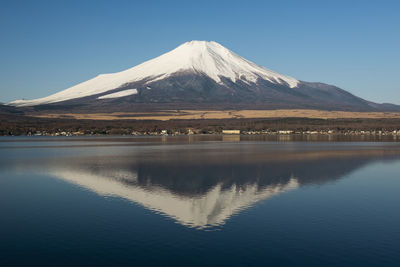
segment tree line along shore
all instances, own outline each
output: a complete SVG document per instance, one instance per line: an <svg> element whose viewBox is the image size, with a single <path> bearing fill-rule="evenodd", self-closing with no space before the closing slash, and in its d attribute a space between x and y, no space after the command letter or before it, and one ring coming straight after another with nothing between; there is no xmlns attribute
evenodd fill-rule
<svg viewBox="0 0 400 267"><path fill-rule="evenodd" d="M277 118L255 119L211 119L177 120L160 121L154 120L85 120L50 118L40 118L17 115L0 116L0 135L4 136L15 135L93 135L168 135L205 134L218 134L225 133L230 134L225 130L234 130L234 134L238 133L251 135L272 134L337 134L360 135L400 135L400 119L395 118L379 119L325 119L303 118Z"/></svg>

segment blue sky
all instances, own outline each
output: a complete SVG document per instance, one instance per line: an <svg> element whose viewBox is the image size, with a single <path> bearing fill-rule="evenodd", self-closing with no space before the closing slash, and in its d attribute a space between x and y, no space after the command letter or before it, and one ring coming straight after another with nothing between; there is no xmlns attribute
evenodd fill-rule
<svg viewBox="0 0 400 267"><path fill-rule="evenodd" d="M101 73L117 72L129 68L170 50L184 42L192 40L214 40L246 58L271 69L307 81L318 81L336 85L366 99L378 102L400 103L400 1L328 1L234 1L204 1L99 1L10 1L0 1L0 101L5 102L21 98L30 99L49 95L91 78Z"/></svg>

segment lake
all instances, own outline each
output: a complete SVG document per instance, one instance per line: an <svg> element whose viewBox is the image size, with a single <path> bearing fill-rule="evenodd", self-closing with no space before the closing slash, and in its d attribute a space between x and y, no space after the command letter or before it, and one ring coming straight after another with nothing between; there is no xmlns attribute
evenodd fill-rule
<svg viewBox="0 0 400 267"><path fill-rule="evenodd" d="M0 265L75 266L201 266L205 265L250 266L400 266L400 143L390 138L386 140L318 137L311 138L224 136L184 136L176 137L0 137Z"/></svg>

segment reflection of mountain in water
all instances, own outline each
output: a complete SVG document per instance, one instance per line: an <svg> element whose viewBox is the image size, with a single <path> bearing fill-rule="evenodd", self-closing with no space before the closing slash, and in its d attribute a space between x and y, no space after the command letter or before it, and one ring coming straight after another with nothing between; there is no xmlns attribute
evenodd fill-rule
<svg viewBox="0 0 400 267"><path fill-rule="evenodd" d="M219 225L223 224L229 217L243 209L250 206L260 200L269 198L283 192L297 187L298 183L296 179L292 177L286 184L277 184L261 188L256 184L249 184L244 186L240 186L233 185L228 188L223 188L221 183L216 184L208 191L201 195L180 195L170 191L158 185L153 185L141 186L135 183L136 173L131 173L127 176L118 172L114 174L102 175L71 170L64 171L60 170L53 173L57 177L89 189L101 195L116 196L132 201L152 210L162 213L173 218L182 224L191 227L202 228ZM129 183L122 182L127 178L129 179Z"/></svg>
<svg viewBox="0 0 400 267"><path fill-rule="evenodd" d="M400 154L399 150L379 147L348 147L344 149L330 149L318 147L311 149L262 149L236 146L220 147L214 150L204 146L200 149L192 150L187 147L170 147L155 151L148 149L141 150L140 156L135 152L112 157L106 156L91 156L67 158L62 161L44 160L30 162L31 166L42 169L56 177L91 190L100 195L121 197L172 218L183 225L201 229L224 224L232 216L262 200L267 199L305 184L316 183L324 183L338 179L367 164L380 160L399 159ZM23 162L25 170L29 164Z"/></svg>

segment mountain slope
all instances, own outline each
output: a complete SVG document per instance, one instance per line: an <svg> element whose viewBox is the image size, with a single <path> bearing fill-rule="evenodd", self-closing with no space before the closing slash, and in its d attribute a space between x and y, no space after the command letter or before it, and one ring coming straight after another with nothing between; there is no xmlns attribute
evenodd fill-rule
<svg viewBox="0 0 400 267"><path fill-rule="evenodd" d="M31 100L17 100L8 104L16 106L32 106L49 105L53 107L67 105L105 108L109 106L117 105L122 109L127 110L136 109L135 103L150 104L169 104L171 108L176 108L188 106L212 106L217 109L232 106L252 108L308 108L369 111L380 110L400 110L400 106L376 104L357 97L339 88L321 83L315 83L303 82L260 66L243 58L216 42L192 41L183 44L167 53L122 72L100 75L92 79L47 97Z"/></svg>

